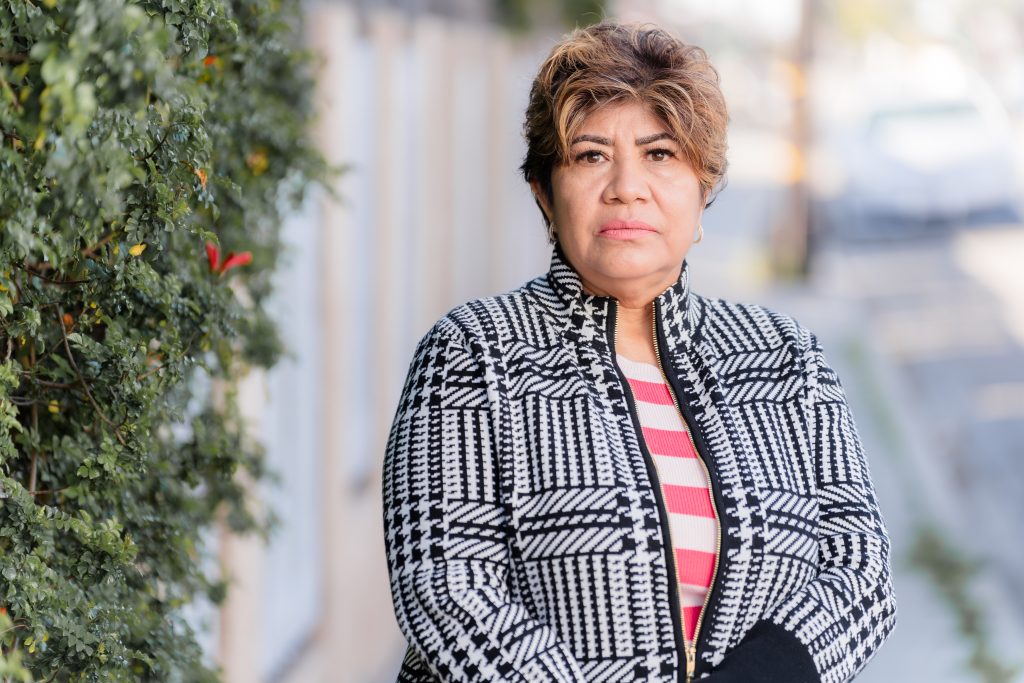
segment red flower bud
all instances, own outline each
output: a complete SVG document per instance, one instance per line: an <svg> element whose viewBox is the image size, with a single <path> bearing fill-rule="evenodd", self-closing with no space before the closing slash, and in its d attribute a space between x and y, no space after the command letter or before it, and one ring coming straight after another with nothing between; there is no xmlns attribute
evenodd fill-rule
<svg viewBox="0 0 1024 683"><path fill-rule="evenodd" d="M229 252L220 268L220 273L222 274L231 268L238 266L246 265L252 262L252 255L250 251L245 251L238 254L233 252Z"/></svg>
<svg viewBox="0 0 1024 683"><path fill-rule="evenodd" d="M210 271L222 275L228 270L234 267L246 265L252 262L253 259L251 251L246 251L236 254L232 251L227 254L223 262L220 262L220 252L216 245L209 240L206 244L206 250Z"/></svg>
<svg viewBox="0 0 1024 683"><path fill-rule="evenodd" d="M217 270L219 259L219 250L215 244L211 241L206 241L206 250L210 271L213 272Z"/></svg>

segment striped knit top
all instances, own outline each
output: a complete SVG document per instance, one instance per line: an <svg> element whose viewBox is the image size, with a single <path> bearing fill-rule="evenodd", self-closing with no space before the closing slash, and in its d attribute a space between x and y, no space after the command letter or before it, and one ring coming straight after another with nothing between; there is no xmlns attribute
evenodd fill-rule
<svg viewBox="0 0 1024 683"><path fill-rule="evenodd" d="M660 368L655 365L631 360L618 354L617 361L631 388L645 443L655 464L669 518L670 537L674 552L685 637L688 643L693 640L700 614L713 578L717 545L717 522L711 499L710 482Z"/></svg>

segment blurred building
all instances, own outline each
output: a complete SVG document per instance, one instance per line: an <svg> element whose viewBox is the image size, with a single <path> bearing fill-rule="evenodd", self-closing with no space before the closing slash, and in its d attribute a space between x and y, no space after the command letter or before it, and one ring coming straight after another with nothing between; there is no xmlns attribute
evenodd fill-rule
<svg viewBox="0 0 1024 683"><path fill-rule="evenodd" d="M450 307L472 298L509 289L547 270L548 250L542 218L517 170L522 158L521 120L533 71L540 59L538 43L516 38L489 21L484 2L427 0L419 2L312 3L306 15L308 42L322 60L318 81L319 121L315 136L330 162L346 167L336 186L337 201L320 192L285 227L290 253L278 279L275 310L293 346L291 356L266 376L254 373L241 391L246 412L267 446L269 463L281 480L261 491L282 522L266 548L258 539L225 537L221 553L224 570L235 579L228 603L220 614L212 647L229 683L349 681L355 683L393 681L406 645L393 616L382 536L381 467L387 434L415 343Z"/></svg>
<svg viewBox="0 0 1024 683"><path fill-rule="evenodd" d="M333 198L320 192L285 226L290 256L279 274L274 307L293 353L269 374L251 374L242 390L244 412L264 441L279 482L260 491L282 521L270 543L224 536L221 563L235 582L227 605L215 616L208 649L223 664L227 683L392 683L406 645L393 616L383 544L380 475L386 437L414 346L435 320L459 302L509 289L547 270L549 252L540 215L518 170L522 155L521 120L532 76L559 31L512 34L494 24L502 3L471 0L317 0L307 4L307 43L320 55L318 140L329 161L346 167ZM964 59L989 68L1005 101L1022 114L1024 11L950 0L820 0L812 18L817 50L801 54L801 27L808 28L805 0L617 0L608 13L629 20L655 21L708 49L719 71L731 114L729 188L704 215L707 235L692 269L701 293L767 302L773 278L767 254L777 226L791 221L794 187L806 181L814 197L842 191L843 159L821 159L836 126L845 125L865 98L856 74L869 60L891 54L892 35L942 34ZM894 250L884 243L860 251L836 241L815 286L845 293L822 317L853 331L850 349L864 341L860 323L874 330L868 345L891 355L890 363L932 390L917 394L907 387L895 402L905 414L934 405L941 430L915 438L931 456L925 466L948 461L958 474L935 472L931 479L973 480L974 497L957 503L985 502L982 455L999 464L1004 489L1016 488L1024 474L999 451L1019 442L969 420L968 387L963 410L945 411L960 385L929 384L922 379L965 375L975 356L941 358L935 348L979 326L937 321L951 296L964 291L948 263L960 258L930 232L922 242ZM916 643L914 630L865 680L901 680L918 665L899 653L946 651L936 682L975 680L956 668L972 638L945 627L956 618L908 566L907 543L897 547L898 586L910 584L909 623L933 640ZM991 260L1019 241L1019 228L1003 241L974 241L964 278L977 276L979 301L997 289L1020 321L1024 292L1013 286L1011 260ZM843 375L855 395L859 386L871 403L858 415L885 478L886 438L912 421L900 416L873 420L870 410L897 395L866 375ZM1024 384L1003 365L1004 383L984 395L994 411L1024 425L1024 413L1003 406ZM913 529L923 512L884 507L895 527ZM987 523L964 548L980 548L989 529L1007 529L1024 517ZM1015 544L1003 544L1001 564L1024 569ZM999 25L991 44L964 49L961 23L975 45ZM905 499L906 482L892 478L879 486ZM948 282L949 289L927 301L925 282ZM1006 343L1006 358L1020 358L1022 343ZM951 442L973 458L942 453ZM1024 149L1019 116L1013 150ZM855 371L862 361L851 351L846 365ZM905 65L892 59L881 67L893 71ZM1003 324L1000 309L985 324ZM1015 16L1014 30L999 22ZM838 362L849 349L835 347Z"/></svg>

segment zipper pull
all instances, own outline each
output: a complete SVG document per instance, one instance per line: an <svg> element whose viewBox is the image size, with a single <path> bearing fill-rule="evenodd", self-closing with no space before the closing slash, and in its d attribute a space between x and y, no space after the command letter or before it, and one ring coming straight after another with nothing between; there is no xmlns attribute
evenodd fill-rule
<svg viewBox="0 0 1024 683"><path fill-rule="evenodd" d="M690 683L693 679L695 672L695 648L692 644L685 647L686 667L686 679L687 683Z"/></svg>

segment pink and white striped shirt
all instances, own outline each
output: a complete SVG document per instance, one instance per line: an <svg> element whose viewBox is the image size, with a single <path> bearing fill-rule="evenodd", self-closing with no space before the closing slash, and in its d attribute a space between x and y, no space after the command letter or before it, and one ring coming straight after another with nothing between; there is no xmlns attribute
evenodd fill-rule
<svg viewBox="0 0 1024 683"><path fill-rule="evenodd" d="M674 552L685 637L688 643L693 640L700 613L712 581L716 557L718 529L706 470L695 449L682 416L676 406L661 370L656 365L635 361L618 354L617 361L631 388L645 443L655 464L669 518L670 536Z"/></svg>

